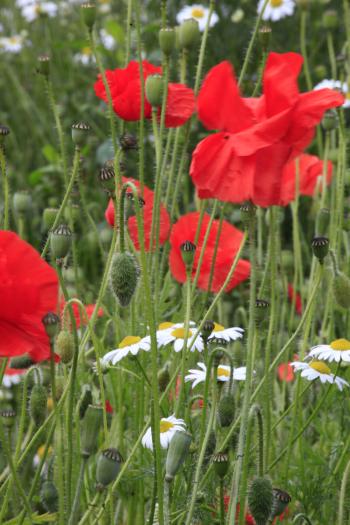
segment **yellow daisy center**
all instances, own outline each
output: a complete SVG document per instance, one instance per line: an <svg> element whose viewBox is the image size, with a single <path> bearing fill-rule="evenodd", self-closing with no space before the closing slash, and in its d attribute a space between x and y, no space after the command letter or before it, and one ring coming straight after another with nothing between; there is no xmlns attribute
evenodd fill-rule
<svg viewBox="0 0 350 525"><path fill-rule="evenodd" d="M270 0L270 3L271 7L276 8L280 7L282 5L283 1L284 0Z"/></svg>
<svg viewBox="0 0 350 525"><path fill-rule="evenodd" d="M138 343L141 339L141 337L135 336L126 336L120 343L118 347L119 348L121 349L134 344Z"/></svg>
<svg viewBox="0 0 350 525"><path fill-rule="evenodd" d="M174 324L175 323L167 322L162 322L164 323L160 323L158 327L159 330L163 330L171 328Z"/></svg>
<svg viewBox="0 0 350 525"><path fill-rule="evenodd" d="M350 341L346 339L342 338L343 339L338 339L331 342L330 347L334 350L339 351L343 351L350 350Z"/></svg>
<svg viewBox="0 0 350 525"><path fill-rule="evenodd" d="M9 42L12 44L16 44L19 43L19 38L16 36L11 37L9 38Z"/></svg>
<svg viewBox="0 0 350 525"><path fill-rule="evenodd" d="M310 367L322 374L330 374L331 372L330 368L323 362L321 361L314 361L309 364Z"/></svg>
<svg viewBox="0 0 350 525"><path fill-rule="evenodd" d="M52 397L48 397L47 402L47 409L50 411L52 411L53 407L54 406Z"/></svg>
<svg viewBox="0 0 350 525"><path fill-rule="evenodd" d="M217 375L220 376L229 377L230 375L230 370L228 370L220 366L219 366L217 371Z"/></svg>
<svg viewBox="0 0 350 525"><path fill-rule="evenodd" d="M41 445L38 449L37 451L37 455L41 458L43 457L46 447L45 445ZM48 454L49 456L52 452L52 448L51 445L48 449Z"/></svg>
<svg viewBox="0 0 350 525"><path fill-rule="evenodd" d="M213 332L217 332L222 331L224 330L224 326L221 325L215 322L214 323L214 327Z"/></svg>
<svg viewBox="0 0 350 525"><path fill-rule="evenodd" d="M171 335L176 338L179 339L184 339L185 337L185 329L183 328L177 328L171 332ZM188 330L188 336L189 338L192 334L191 330Z"/></svg>
<svg viewBox="0 0 350 525"><path fill-rule="evenodd" d="M165 420L161 420L160 423L160 433L164 433L168 431L172 428L174 427L174 423Z"/></svg>
<svg viewBox="0 0 350 525"><path fill-rule="evenodd" d="M192 9L191 14L193 18L203 18L205 14L203 9L198 7Z"/></svg>
<svg viewBox="0 0 350 525"><path fill-rule="evenodd" d="M90 56L92 53L92 51L90 47L86 46L87 47L82 48L81 52L83 55Z"/></svg>

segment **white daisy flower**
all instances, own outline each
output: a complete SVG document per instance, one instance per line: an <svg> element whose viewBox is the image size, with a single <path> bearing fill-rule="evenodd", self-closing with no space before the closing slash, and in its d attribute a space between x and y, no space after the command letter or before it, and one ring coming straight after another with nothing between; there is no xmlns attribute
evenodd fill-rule
<svg viewBox="0 0 350 525"><path fill-rule="evenodd" d="M200 383L205 381L207 370L206 366L203 362L198 362L197 365L200 369L189 369L189 375L185 375L185 382L192 382L192 388L194 388ZM224 365L219 365L217 368L217 380L222 382L226 382L230 380L231 367ZM233 380L240 381L244 381L246 378L246 367L241 367L233 369Z"/></svg>
<svg viewBox="0 0 350 525"><path fill-rule="evenodd" d="M13 385L18 385L21 381L22 376L26 371L27 370L23 370L23 371L11 374L7 373L4 374L2 384L3 387L9 388Z"/></svg>
<svg viewBox="0 0 350 525"><path fill-rule="evenodd" d="M183 419L177 419L173 414L167 418L162 418L160 421L160 443L162 448L167 449L176 431L186 431L186 425ZM145 433L142 439L142 445L146 448L153 450L152 433L150 426Z"/></svg>
<svg viewBox="0 0 350 525"><path fill-rule="evenodd" d="M18 8L22 8L35 3L35 0L16 0L16 5Z"/></svg>
<svg viewBox="0 0 350 525"><path fill-rule="evenodd" d="M291 366L297 371L301 370L301 376L311 381L319 378L322 383L335 383L341 392L344 386L350 386L348 382L343 379L332 374L330 369L324 362L320 361L313 361L309 363L301 362L292 362Z"/></svg>
<svg viewBox="0 0 350 525"><path fill-rule="evenodd" d="M209 342L218 339L222 339L227 342L234 341L243 337L244 329L237 327L231 327L226 329L221 325L217 323L214 323L214 328L211 334L208 339Z"/></svg>
<svg viewBox="0 0 350 525"><path fill-rule="evenodd" d="M200 31L203 32L205 29L209 15L209 9L199 4L193 4L195 5L186 6L180 10L176 17L177 23L180 24L184 22L185 20L193 18L198 22ZM218 22L219 18L217 14L214 11L211 16L210 23L210 27L212 27Z"/></svg>
<svg viewBox="0 0 350 525"><path fill-rule="evenodd" d="M174 324L171 328L163 330L158 331L157 334L158 346L165 346L171 343L174 343L174 348L175 352L179 352L183 349L185 341L185 329L183 324ZM191 347L191 351L197 350L200 352L202 352L204 348L204 344L202 338L198 336L195 338L196 328L192 326L188 329L187 340L187 347Z"/></svg>
<svg viewBox="0 0 350 525"><path fill-rule="evenodd" d="M0 51L4 51L10 53L16 54L20 52L21 52L25 43L25 39L24 34L20 34L18 35L14 35L10 37L0 37Z"/></svg>
<svg viewBox="0 0 350 525"><path fill-rule="evenodd" d="M334 361L338 363L341 361L350 362L350 341L346 339L339 339L332 341L329 345L323 344L312 347L309 356L313 357L330 362Z"/></svg>
<svg viewBox="0 0 350 525"><path fill-rule="evenodd" d="M345 102L341 107L346 108L350 107L350 94L348 88L348 86L346 82L342 82L338 80L328 79L324 79L316 85L313 89L316 90L327 88L340 91L345 97Z"/></svg>
<svg viewBox="0 0 350 525"><path fill-rule="evenodd" d="M117 348L109 352L102 357L101 362L102 366L104 366L108 363L112 363L114 365L129 354L137 355L140 350L149 351L150 347L148 341L143 338L136 336L127 336L120 342Z"/></svg>
<svg viewBox="0 0 350 525"><path fill-rule="evenodd" d="M80 53L76 53L73 58L75 63L79 63L85 66L87 66L95 63L95 58L92 53L92 49L87 46L83 48L82 49Z"/></svg>
<svg viewBox="0 0 350 525"><path fill-rule="evenodd" d="M101 29L100 34L99 32L101 42L105 49L109 50L113 50L114 49L116 44L115 40L112 35L105 30L106 29Z"/></svg>
<svg viewBox="0 0 350 525"><path fill-rule="evenodd" d="M273 21L277 21L285 17L293 14L296 5L294 0L269 0L263 14L262 19L266 21L269 20ZM266 0L259 0L258 5L258 14L262 11Z"/></svg>
<svg viewBox="0 0 350 525"><path fill-rule="evenodd" d="M56 17L58 10L58 5L53 2L34 2L23 7L21 11L22 16L26 19L26 21L30 23L37 19L39 16L44 15L50 17Z"/></svg>
<svg viewBox="0 0 350 525"><path fill-rule="evenodd" d="M164 346L169 343L169 334L174 330L178 328L184 328L184 323L163 322L159 324L158 329L156 333L157 339L157 343L159 347ZM190 320L189 326L194 330L197 324ZM149 335L144 338L144 340L151 344L151 339Z"/></svg>

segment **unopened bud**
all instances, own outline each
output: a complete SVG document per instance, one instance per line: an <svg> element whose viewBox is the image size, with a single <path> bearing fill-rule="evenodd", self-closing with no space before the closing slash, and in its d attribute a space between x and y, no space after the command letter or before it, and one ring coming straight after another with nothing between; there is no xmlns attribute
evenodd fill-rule
<svg viewBox="0 0 350 525"><path fill-rule="evenodd" d="M100 491L114 481L117 477L120 471L121 466L123 459L121 455L117 449L113 448L108 448L101 453L98 459L97 463L96 474L97 486Z"/></svg>
<svg viewBox="0 0 350 525"><path fill-rule="evenodd" d="M220 452L213 455L213 463L214 471L219 478L224 478L228 471L229 465L229 458L227 453L225 452Z"/></svg>
<svg viewBox="0 0 350 525"><path fill-rule="evenodd" d="M50 233L50 245L52 254L55 259L62 259L67 256L71 246L72 238L72 233L67 225L62 224Z"/></svg>
<svg viewBox="0 0 350 525"><path fill-rule="evenodd" d="M61 330L58 335L55 343L55 347L58 355L60 356L62 363L66 364L70 363L73 357L74 351L74 342L73 335L69 331L65 330Z"/></svg>
<svg viewBox="0 0 350 525"><path fill-rule="evenodd" d="M97 448L98 439L99 431L102 425L103 411L102 407L91 405L89 405L87 409L84 417L81 424L81 452L82 456L87 458L95 452Z"/></svg>
<svg viewBox="0 0 350 525"><path fill-rule="evenodd" d="M13 205L15 213L19 215L20 216L22 216L28 213L31 208L31 204L32 202L31 197L29 193L25 191L21 191L19 192L15 192L13 198Z"/></svg>
<svg viewBox="0 0 350 525"><path fill-rule="evenodd" d="M78 123L73 124L71 128L72 130L72 137L73 143L77 146L81 146L85 145L87 137L88 134L90 130L90 126L86 123L82 122L78 122Z"/></svg>
<svg viewBox="0 0 350 525"><path fill-rule="evenodd" d="M180 246L181 253L182 259L186 267L186 270L189 271L192 269L193 262L195 257L196 247L192 242L187 240L183 243Z"/></svg>
<svg viewBox="0 0 350 525"><path fill-rule="evenodd" d="M45 208L43 212L43 223L46 230L48 230L52 228L58 212L58 208Z"/></svg>
<svg viewBox="0 0 350 525"><path fill-rule="evenodd" d="M192 439L192 435L185 431L179 431L178 429L175 433L170 443L167 454L165 472L165 478L166 482L170 483L174 478L181 466L184 462L189 452Z"/></svg>
<svg viewBox="0 0 350 525"><path fill-rule="evenodd" d="M41 384L34 384L31 392L30 399L30 414L36 426L40 426L46 418L47 404L47 391L45 387Z"/></svg>
<svg viewBox="0 0 350 525"><path fill-rule="evenodd" d="M320 264L323 264L323 260L327 255L329 251L329 240L327 237L321 236L319 237L314 237L311 244L315 257L319 260Z"/></svg>
<svg viewBox="0 0 350 525"><path fill-rule="evenodd" d="M45 330L49 338L52 339L55 337L59 329L60 321L59 317L55 313L51 312L49 312L42 318L42 322L45 328Z"/></svg>
<svg viewBox="0 0 350 525"><path fill-rule="evenodd" d="M248 507L257 525L265 525L271 514L273 503L273 490L271 482L268 478L258 477L251 482L248 493Z"/></svg>
<svg viewBox="0 0 350 525"><path fill-rule="evenodd" d="M193 18L191 18L184 21L179 27L178 32L179 44L182 49L188 50L194 47L197 43L200 37L200 33L198 21Z"/></svg>
<svg viewBox="0 0 350 525"><path fill-rule="evenodd" d="M162 28L159 32L159 43L161 50L164 54L164 55L168 56L171 54L175 47L176 40L176 36L175 29L173 28Z"/></svg>
<svg viewBox="0 0 350 525"><path fill-rule="evenodd" d="M125 253L120 253L114 254L111 267L110 276L110 287L112 291L122 307L125 307L129 305L134 294L137 286L139 274L139 267L134 256L127 252Z"/></svg>
<svg viewBox="0 0 350 525"><path fill-rule="evenodd" d="M161 106L162 102L163 94L163 84L164 84L162 75L157 74L149 75L146 80L145 87L146 97L152 107L157 107Z"/></svg>

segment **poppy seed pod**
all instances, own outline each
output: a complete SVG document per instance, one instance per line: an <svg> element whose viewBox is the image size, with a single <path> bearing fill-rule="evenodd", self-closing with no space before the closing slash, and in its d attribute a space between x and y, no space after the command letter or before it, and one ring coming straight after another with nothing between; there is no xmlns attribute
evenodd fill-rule
<svg viewBox="0 0 350 525"><path fill-rule="evenodd" d="M170 443L167 454L165 472L165 479L169 484L173 480L178 471L185 460L189 452L192 439L192 435L187 432L183 431L176 431Z"/></svg>
<svg viewBox="0 0 350 525"><path fill-rule="evenodd" d="M337 305L345 309L350 308L350 279L342 272L338 272L333 278L332 284L332 288L335 301Z"/></svg>
<svg viewBox="0 0 350 525"><path fill-rule="evenodd" d="M328 10L327 10L323 13L322 22L324 28L328 30L332 30L337 28L338 24L338 14L336 10L330 9Z"/></svg>
<svg viewBox="0 0 350 525"><path fill-rule="evenodd" d="M271 482L268 478L258 477L251 482L248 493L248 507L257 525L266 525L271 513L273 505L273 490Z"/></svg>
<svg viewBox="0 0 350 525"><path fill-rule="evenodd" d="M219 425L222 427L229 427L234 420L235 412L235 402L234 395L230 392L221 396L218 406L217 414Z"/></svg>
<svg viewBox="0 0 350 525"><path fill-rule="evenodd" d="M108 448L101 453L97 461L96 475L97 485L98 490L102 490L116 479L120 470L121 465L123 461L122 457L118 450L114 448Z"/></svg>
<svg viewBox="0 0 350 525"><path fill-rule="evenodd" d="M99 431L102 425L103 411L102 407L99 406L89 405L87 409L81 424L81 455L86 458L90 457L96 450L97 446Z"/></svg>
<svg viewBox="0 0 350 525"><path fill-rule="evenodd" d="M50 233L50 245L52 254L55 259L62 259L67 256L71 246L72 238L72 233L67 225L62 224Z"/></svg>
<svg viewBox="0 0 350 525"><path fill-rule="evenodd" d="M200 33L198 21L192 18L186 20L179 26L178 33L179 44L181 49L189 50L195 46L199 39Z"/></svg>
<svg viewBox="0 0 350 525"><path fill-rule="evenodd" d="M278 488L273 488L273 504L270 519L271 520L283 513L290 502L292 498L291 497L288 493Z"/></svg>
<svg viewBox="0 0 350 525"><path fill-rule="evenodd" d="M163 77L157 73L153 75L149 75L146 80L145 87L146 97L152 107L157 107L161 106L162 102L164 85Z"/></svg>
<svg viewBox="0 0 350 525"><path fill-rule="evenodd" d="M59 329L60 321L59 317L55 313L51 312L49 312L42 318L42 322L45 328L45 330L49 338L52 339L55 337Z"/></svg>
<svg viewBox="0 0 350 525"><path fill-rule="evenodd" d="M74 342L73 335L69 331L65 330L61 330L58 335L55 343L55 347L57 352L61 359L62 363L67 364L72 360L74 352Z"/></svg>
<svg viewBox="0 0 350 525"><path fill-rule="evenodd" d="M138 148L138 144L136 136L130 133L123 133L125 134L121 135L119 140L121 148L124 150L122 151L137 150Z"/></svg>
<svg viewBox="0 0 350 525"><path fill-rule="evenodd" d="M103 166L100 170L98 178L100 182L104 189L108 192L114 192L115 188L115 172L113 167L109 166Z"/></svg>
<svg viewBox="0 0 350 525"><path fill-rule="evenodd" d="M333 130L337 128L339 124L339 119L336 110L331 109L327 111L322 119L321 124L323 128L325 131L329 131Z"/></svg>
<svg viewBox="0 0 350 525"><path fill-rule="evenodd" d="M206 342L207 342L209 337L212 333L215 327L215 323L213 321L209 320L207 320L203 325L201 333L201 336L205 343Z"/></svg>
<svg viewBox="0 0 350 525"><path fill-rule="evenodd" d="M50 71L50 57L47 55L40 55L37 60L37 72L47 78L49 77Z"/></svg>
<svg viewBox="0 0 350 525"><path fill-rule="evenodd" d="M45 229L48 230L52 227L55 221L58 212L58 208L45 208L43 212L43 216L42 216Z"/></svg>
<svg viewBox="0 0 350 525"><path fill-rule="evenodd" d="M314 237L311 244L315 257L319 260L320 264L323 264L324 258L328 255L329 249L329 240L327 237L321 236L319 237Z"/></svg>
<svg viewBox="0 0 350 525"><path fill-rule="evenodd" d="M186 241L180 245L181 255L187 271L190 271L192 267L195 255L196 247L192 242L187 240L188 241Z"/></svg>
<svg viewBox="0 0 350 525"><path fill-rule="evenodd" d="M56 487L52 480L45 480L42 484L40 492L40 501L44 507L46 511L54 513L58 510L58 492Z"/></svg>
<svg viewBox="0 0 350 525"><path fill-rule="evenodd" d="M10 134L10 130L7 126L3 125L0 125L0 145L3 139L4 138Z"/></svg>
<svg viewBox="0 0 350 525"><path fill-rule="evenodd" d="M225 477L228 471L229 465L229 458L227 453L225 452L220 452L213 455L213 464L214 470L217 476L221 479Z"/></svg>
<svg viewBox="0 0 350 525"><path fill-rule="evenodd" d="M175 47L176 39L176 33L174 28L171 28L167 27L169 28L164 28L160 29L159 34L159 42L160 48L164 55L168 56L171 54Z"/></svg>
<svg viewBox="0 0 350 525"><path fill-rule="evenodd" d="M40 426L40 424L44 421L46 417L47 403L47 391L45 387L41 384L34 384L34 385L31 391L30 398L29 408L30 414L36 426Z"/></svg>
<svg viewBox="0 0 350 525"><path fill-rule="evenodd" d="M254 220L255 222L256 214L256 207L252 202L248 201L243 204L240 206L241 218L243 223L247 228Z"/></svg>
<svg viewBox="0 0 350 525"><path fill-rule="evenodd" d="M256 299L255 306L255 322L258 327L262 322L266 320L267 316L268 316L270 303L266 300L262 299Z"/></svg>
<svg viewBox="0 0 350 525"><path fill-rule="evenodd" d="M74 124L73 124L71 128L72 132L72 137L73 143L77 146L82 146L86 143L86 139L89 131L90 131L90 127L87 123L83 122L79 122Z"/></svg>
<svg viewBox="0 0 350 525"><path fill-rule="evenodd" d="M268 50L270 42L272 30L270 26L264 25L259 30L259 37L262 50L265 52Z"/></svg>
<svg viewBox="0 0 350 525"><path fill-rule="evenodd" d="M31 208L31 204L32 202L31 197L29 193L25 191L21 191L19 192L15 192L13 196L13 205L15 213L21 216L25 215Z"/></svg>
<svg viewBox="0 0 350 525"><path fill-rule="evenodd" d="M14 425L15 421L16 413L12 408L5 408L0 411L0 416L2 420L2 423L5 427L10 428Z"/></svg>
<svg viewBox="0 0 350 525"><path fill-rule="evenodd" d="M91 32L95 22L96 16L96 6L93 2L89 2L81 5L81 10L83 18L83 20L90 32Z"/></svg>
<svg viewBox="0 0 350 525"><path fill-rule="evenodd" d="M137 286L139 274L139 267L134 256L127 252L121 253L114 254L111 267L110 276L110 287L112 291L122 307L125 307L129 305L134 294Z"/></svg>

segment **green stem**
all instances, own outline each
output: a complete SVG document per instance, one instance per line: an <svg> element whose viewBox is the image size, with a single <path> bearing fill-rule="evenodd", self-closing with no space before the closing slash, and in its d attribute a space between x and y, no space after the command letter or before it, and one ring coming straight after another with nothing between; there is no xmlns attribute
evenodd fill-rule
<svg viewBox="0 0 350 525"><path fill-rule="evenodd" d="M4 212L3 227L4 231L9 229L9 203L10 199L9 194L9 183L7 174L6 163L6 159L4 145L0 143L0 164L1 174L3 181L4 208Z"/></svg>
<svg viewBox="0 0 350 525"><path fill-rule="evenodd" d="M343 474L339 499L338 512L338 525L342 525L345 523L344 516L344 505L346 494L346 490L349 476L350 472L350 460L347 464Z"/></svg>
<svg viewBox="0 0 350 525"><path fill-rule="evenodd" d="M63 128L57 104L54 95L52 83L50 79L46 79L46 89L50 106L53 114L57 131L59 141L61 161L62 165L63 177L66 187L68 183L67 158L66 149Z"/></svg>
<svg viewBox="0 0 350 525"><path fill-rule="evenodd" d="M75 525L76 523L77 516L79 509L80 495L83 484L84 478L85 466L86 468L87 460L89 458L83 457L81 461L80 469L78 479L76 486L76 491L72 509L68 523L68 525Z"/></svg>
<svg viewBox="0 0 350 525"><path fill-rule="evenodd" d="M311 520L304 514L300 513L299 514L295 516L292 522L292 525L295 525L301 520L305 521L308 525L312 525L312 524Z"/></svg>
<svg viewBox="0 0 350 525"><path fill-rule="evenodd" d="M304 72L307 86L308 90L312 90L313 84L310 72L308 57L306 43L306 34L307 18L308 14L307 10L301 9L300 28L300 46L301 50L304 60Z"/></svg>

